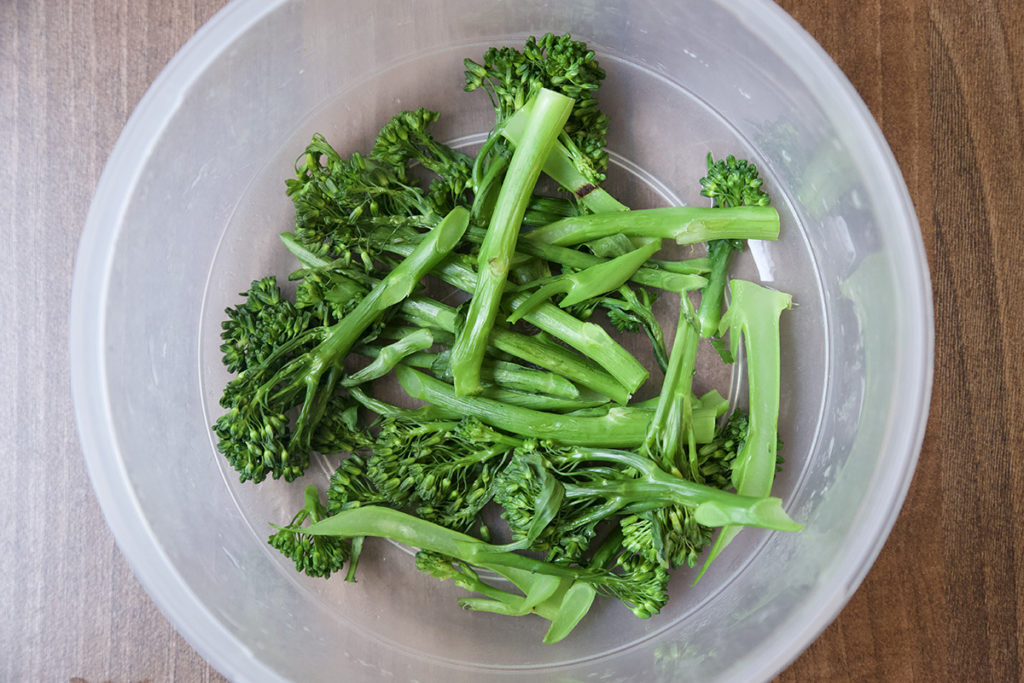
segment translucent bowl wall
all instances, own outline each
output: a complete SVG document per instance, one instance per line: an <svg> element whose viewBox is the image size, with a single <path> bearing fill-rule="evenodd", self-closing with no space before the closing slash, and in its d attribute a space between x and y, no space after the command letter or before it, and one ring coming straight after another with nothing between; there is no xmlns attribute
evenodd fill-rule
<svg viewBox="0 0 1024 683"><path fill-rule="evenodd" d="M925 422L931 383L932 326L927 269L915 216L895 161L864 105L832 62L791 19L769 2L443 2L251 2L232 3L196 34L161 74L132 116L104 171L83 235L75 274L71 324L73 389L85 456L95 489L120 546L151 596L185 637L225 675L245 680L480 680L485 677L551 680L753 680L774 675L812 641L851 596L884 542L910 482ZM461 93L463 57L479 59L484 47L547 32L569 32L593 46L610 75L600 101L612 117L610 188L636 206L695 201L706 152L744 154L758 162L783 218L780 242L752 245L738 265L741 273L793 293L799 306L786 314L782 427L787 465L775 489L806 530L796 535L745 531L695 589L686 571L675 578L669 609L645 622L610 602L593 611L575 636L555 646L541 646L541 621L460 612L457 589L416 573L407 549L377 543L361 564L356 585L304 579L265 546L268 521L284 521L298 505L299 489L279 482L240 486L215 453L209 430L225 375L219 364L217 326L221 312L255 277L291 268L275 241L289 226L291 208L282 184L309 135L321 131L342 151L365 150L383 121L400 109L424 105L444 112L439 135L457 144L471 144L488 127L487 97ZM321 462L307 477L321 482L331 463Z"/></svg>

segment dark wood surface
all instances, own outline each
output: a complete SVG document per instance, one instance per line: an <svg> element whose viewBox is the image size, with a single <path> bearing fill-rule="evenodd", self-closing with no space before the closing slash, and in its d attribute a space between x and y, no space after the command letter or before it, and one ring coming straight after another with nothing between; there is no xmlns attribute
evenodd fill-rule
<svg viewBox="0 0 1024 683"><path fill-rule="evenodd" d="M1024 204L1024 17L1018 0L949 2L937 0L784 0L781 4L817 39L846 73L877 119L896 155L916 206L932 272L936 314L936 373L929 425L916 476L892 535L860 589L834 623L779 679L783 681L832 680L1012 681L1024 678L1024 569L1024 447L1024 381L1021 208ZM219 0L117 0L52 2L5 0L0 5L0 270L6 287L0 306L0 442L6 476L0 477L0 609L0 680L181 681L222 680L164 620L133 576L107 529L87 478L74 425L66 362L69 291L77 242L94 187L121 128L142 94L173 54L222 4Z"/></svg>

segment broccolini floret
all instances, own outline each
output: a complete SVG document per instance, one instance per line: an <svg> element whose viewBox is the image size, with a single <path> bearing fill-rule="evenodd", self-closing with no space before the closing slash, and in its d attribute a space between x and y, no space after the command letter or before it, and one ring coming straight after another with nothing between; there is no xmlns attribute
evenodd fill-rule
<svg viewBox="0 0 1024 683"><path fill-rule="evenodd" d="M343 361L364 331L390 307L400 303L412 293L422 277L456 245L468 224L468 211L459 208L452 211L411 254L374 286L345 317L330 326L313 328L279 346L258 366L248 367L228 384L220 404L229 411L219 418L214 428L219 440L218 447L239 473L241 480L262 481L267 475L291 481L302 474L308 464L313 435L343 375ZM299 412L292 429L287 413L297 408ZM300 342L314 340L317 344L310 349Z"/></svg>
<svg viewBox="0 0 1024 683"><path fill-rule="evenodd" d="M714 161L710 152L707 157L707 175L700 180L701 194L712 199L715 207L767 207L771 203L769 195L762 189L762 182L755 164L729 155L724 160ZM702 291L700 305L697 312L697 327L701 337L710 337L716 334L719 325L728 270L733 254L743 248L743 239L711 239L708 243L708 257L711 265L707 284Z"/></svg>
<svg viewBox="0 0 1024 683"><path fill-rule="evenodd" d="M448 422L442 421L419 423L400 418L392 418L384 421L372 446L373 454L367 465L367 478L397 507L408 508L420 517L460 531L469 531L481 524L480 513L493 495L491 484L495 472L505 453L518 444L518 440L502 434L472 418Z"/></svg>
<svg viewBox="0 0 1024 683"><path fill-rule="evenodd" d="M297 570L311 577L329 578L332 573L340 572L351 556L351 548L348 540L307 534L303 528L307 521L312 524L329 517L328 512L319 499L319 494L315 486L308 486L305 491L305 504L287 526L281 527L269 537L268 543L294 562Z"/></svg>
<svg viewBox="0 0 1024 683"><path fill-rule="evenodd" d="M481 63L465 59L465 90L470 92L482 88L489 96L495 108L499 126L527 104L540 88L548 88L575 100L576 105L564 128L564 134L581 157L580 166L591 182L597 184L604 180L603 172L607 169L608 156L605 148L609 119L599 108L596 94L605 75L593 52L585 43L575 40L568 34L559 36L549 33L539 38L529 37L521 51L511 47L492 47L485 52Z"/></svg>

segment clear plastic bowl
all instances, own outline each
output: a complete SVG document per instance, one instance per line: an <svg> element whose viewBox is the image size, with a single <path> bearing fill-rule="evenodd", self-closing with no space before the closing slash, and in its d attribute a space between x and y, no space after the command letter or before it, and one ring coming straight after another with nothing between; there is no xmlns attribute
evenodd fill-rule
<svg viewBox="0 0 1024 683"><path fill-rule="evenodd" d="M75 272L71 322L71 364L78 423L90 476L117 542L156 603L196 649L229 678L250 680L395 679L474 681L489 678L746 681L771 677L799 654L834 617L856 589L886 538L909 485L921 441L930 396L933 332L928 274L916 219L898 168L870 114L842 74L808 35L771 2L470 2L284 1L252 0L230 4L194 36L157 79L128 123L100 181L83 234ZM695 201L706 152L745 154L758 162L784 219L780 242L749 248L738 267L747 275L794 294L798 307L786 314L782 427L787 465L775 489L806 530L795 535L746 530L695 588L692 573L678 572L666 611L643 622L610 600L589 614L574 636L555 646L541 646L542 622L463 612L455 604L458 589L415 572L407 549L379 542L365 555L355 584L302 578L265 544L269 521L285 521L298 506L299 486L276 482L241 486L217 456L209 431L225 376L217 352L220 313L253 278L292 267L276 240L292 219L282 183L311 133L321 131L343 152L367 149L378 127L396 111L421 105L444 111L439 134L458 144L471 144L489 126L487 97L461 93L463 57L479 59L484 47L547 32L569 32L593 46L609 74L601 104L612 116L610 185L634 205ZM307 477L320 482L330 465L322 461Z"/></svg>

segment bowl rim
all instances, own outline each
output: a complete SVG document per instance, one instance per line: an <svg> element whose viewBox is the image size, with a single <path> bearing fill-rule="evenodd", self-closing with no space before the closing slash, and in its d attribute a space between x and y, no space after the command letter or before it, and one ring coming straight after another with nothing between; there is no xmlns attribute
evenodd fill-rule
<svg viewBox="0 0 1024 683"><path fill-rule="evenodd" d="M107 297L114 247L128 202L154 142L178 110L185 92L207 64L285 0L233 0L219 10L183 44L150 85L128 119L104 167L87 214L75 260L69 316L69 347L71 388L79 436L88 474L105 518L122 553L140 584L181 636L211 665L230 680L287 680L254 657L197 597L158 544L142 513L119 452L105 379L104 332L105 313L101 304Z"/></svg>
<svg viewBox="0 0 1024 683"><path fill-rule="evenodd" d="M109 528L139 582L175 628L205 660L230 679L285 680L252 654L197 597L154 538L142 512L119 453L105 380L104 309L115 245L127 205L156 138L174 116L186 92L203 68L249 29L288 0L234 0L221 9L182 46L149 87L128 120L109 157L96 188L81 235L73 274L69 323L69 355L72 399L86 468ZM832 107L845 109L848 115L846 136L861 141L876 164L873 198L897 211L893 222L907 228L895 234L907 265L899 275L909 299L923 305L908 312L909 347L920 351L901 369L900 382L916 391L919 398L904 423L890 430L887 448L904 455L898 471L873 476L868 488L869 495L889 505L862 506L854 522L868 541L843 549L846 560L803 610L793 614L758 647L763 656L748 658L749 664L737 663L726 675L733 680L759 680L774 676L799 656L836 617L860 585L886 541L905 500L920 453L928 416L933 377L934 339L933 303L928 265L913 204L892 151L862 98L828 54L793 18L770 0L743 0L726 7L742 22L751 25L776 47L778 57L809 83L828 84Z"/></svg>

